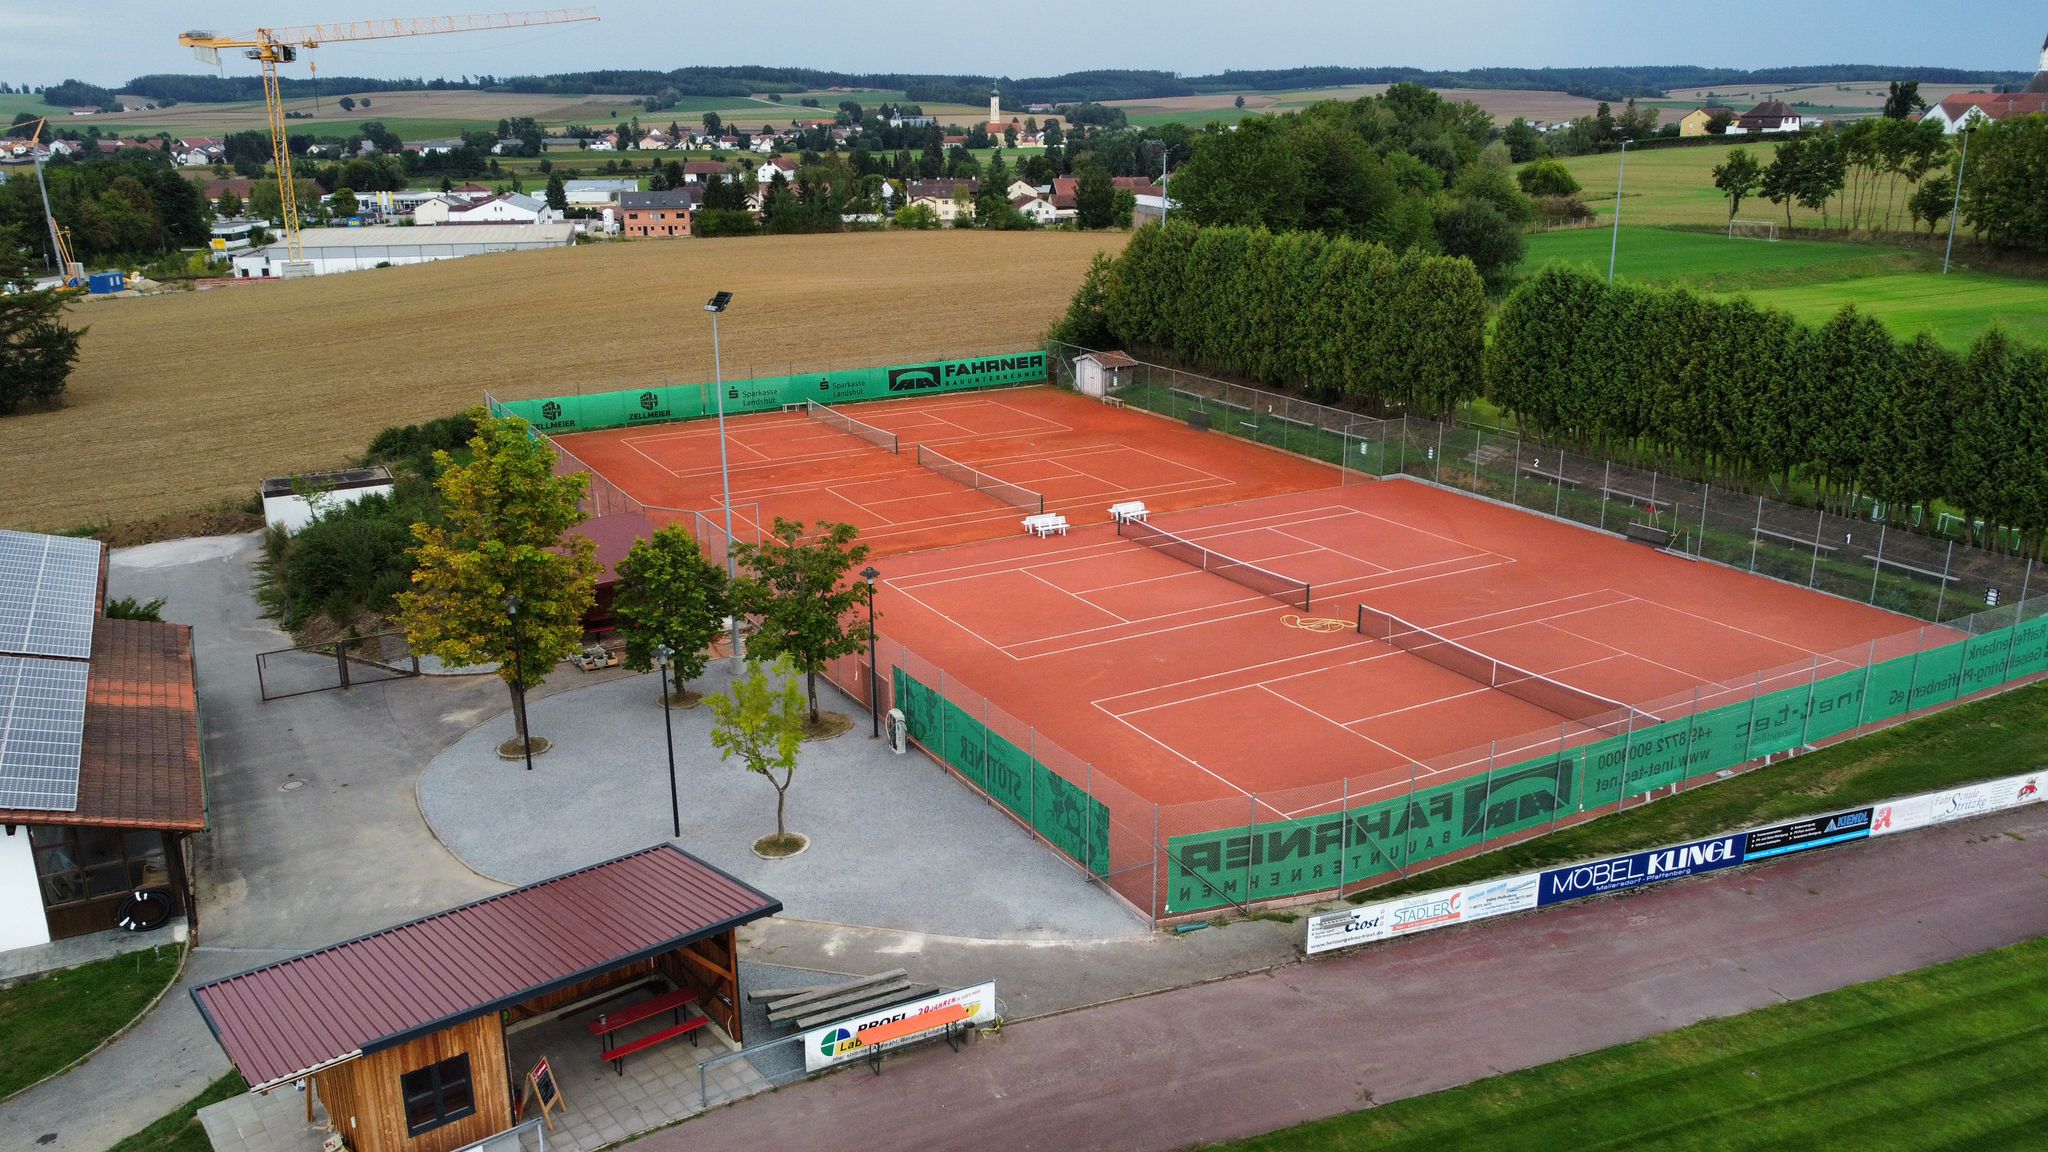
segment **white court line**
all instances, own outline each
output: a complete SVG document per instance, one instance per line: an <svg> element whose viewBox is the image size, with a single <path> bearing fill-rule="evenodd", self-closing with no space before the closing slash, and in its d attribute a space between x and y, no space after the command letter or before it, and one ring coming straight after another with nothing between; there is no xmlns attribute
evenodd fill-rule
<svg viewBox="0 0 2048 1152"><path fill-rule="evenodd" d="M1111 609L1088 600L1044 579L1028 568L1018 569L1025 575L1071 599L1109 615L1124 623L1130 623L1129 619Z"/></svg>
<svg viewBox="0 0 2048 1152"><path fill-rule="evenodd" d="M1112 718L1137 734L1243 796L1255 802L1255 808L1260 805L1255 794L1246 790L1228 778L1212 770L1205 765L1121 717L1110 714ZM1277 813L1278 809L1269 809Z"/></svg>

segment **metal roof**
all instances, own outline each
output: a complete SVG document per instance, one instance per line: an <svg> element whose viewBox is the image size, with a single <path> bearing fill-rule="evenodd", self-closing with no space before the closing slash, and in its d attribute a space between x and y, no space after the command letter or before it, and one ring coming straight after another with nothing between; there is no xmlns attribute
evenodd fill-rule
<svg viewBox="0 0 2048 1152"><path fill-rule="evenodd" d="M0 655L0 809L72 812L77 804L89 665L78 661Z"/></svg>
<svg viewBox="0 0 2048 1152"><path fill-rule="evenodd" d="M90 656L93 625L98 613L99 573L103 547L98 541L0 529L0 653L85 659Z"/></svg>
<svg viewBox="0 0 2048 1152"><path fill-rule="evenodd" d="M670 844L663 844L195 988L191 994L218 1041L252 1087L258 1090L461 1023L780 911L781 903Z"/></svg>

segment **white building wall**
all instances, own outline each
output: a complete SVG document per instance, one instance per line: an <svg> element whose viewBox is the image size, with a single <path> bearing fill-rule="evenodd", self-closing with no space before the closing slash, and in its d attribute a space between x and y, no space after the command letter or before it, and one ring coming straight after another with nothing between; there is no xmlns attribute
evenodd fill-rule
<svg viewBox="0 0 2048 1152"><path fill-rule="evenodd" d="M27 826L15 825L11 833L0 829L0 951L6 951L50 942Z"/></svg>
<svg viewBox="0 0 2048 1152"><path fill-rule="evenodd" d="M323 512L341 504L353 503L370 494L389 494L394 486L387 484L381 484L356 488L338 489L307 496L288 495L262 498L267 527L283 526L289 533L297 533L313 520L317 512Z"/></svg>

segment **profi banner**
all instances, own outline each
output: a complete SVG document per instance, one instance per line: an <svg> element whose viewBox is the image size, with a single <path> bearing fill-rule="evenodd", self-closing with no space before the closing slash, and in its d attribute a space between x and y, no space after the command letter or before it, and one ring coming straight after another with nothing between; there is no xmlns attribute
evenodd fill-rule
<svg viewBox="0 0 2048 1152"><path fill-rule="evenodd" d="M830 405L915 395L1040 383L1047 379L1047 354L1040 350L917 364L729 381L723 382L723 410L730 415L772 410L810 400ZM707 383L500 402L501 409L527 420L536 431L557 435L709 416L720 409L719 386Z"/></svg>

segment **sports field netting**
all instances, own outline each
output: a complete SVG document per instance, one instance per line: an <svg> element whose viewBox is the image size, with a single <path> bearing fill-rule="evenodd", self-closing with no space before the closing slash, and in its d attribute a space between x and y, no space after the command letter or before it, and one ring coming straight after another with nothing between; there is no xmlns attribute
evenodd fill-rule
<svg viewBox="0 0 2048 1152"><path fill-rule="evenodd" d="M806 399L806 411L811 418L843 432L849 433L891 453L900 453L900 440L896 434L868 424L836 411L813 400Z"/></svg>
<svg viewBox="0 0 2048 1152"><path fill-rule="evenodd" d="M1308 582L1281 575L1254 564L1220 553L1144 521L1120 517L1117 523L1117 533L1143 546L1192 566L1217 575L1304 611L1310 609L1311 587Z"/></svg>
<svg viewBox="0 0 2048 1152"><path fill-rule="evenodd" d="M1013 483L1001 480L945 456L920 444L916 452L917 462L922 466L948 479L978 491L985 492L1007 503L1035 514L1042 514L1044 510L1043 496Z"/></svg>
<svg viewBox="0 0 2048 1152"><path fill-rule="evenodd" d="M1610 734L1623 733L1637 717L1653 724L1660 718L1637 710L1628 705L1571 686L1483 654L1397 616L1360 603L1357 630L1361 635L1380 640L1460 675L1556 714Z"/></svg>

